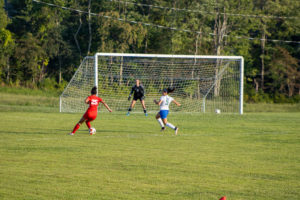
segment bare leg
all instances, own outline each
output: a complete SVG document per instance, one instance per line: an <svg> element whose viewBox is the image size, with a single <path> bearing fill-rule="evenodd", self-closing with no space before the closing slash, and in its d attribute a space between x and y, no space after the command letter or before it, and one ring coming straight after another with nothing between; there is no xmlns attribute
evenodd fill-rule
<svg viewBox="0 0 300 200"><path fill-rule="evenodd" d="M155 118L156 118L161 127L161 130L162 132L165 128L164 124L162 120L159 112L158 112Z"/></svg>
<svg viewBox="0 0 300 200"><path fill-rule="evenodd" d="M145 116L148 116L146 109L145 103L143 99L142 98L141 102L144 112Z"/></svg>
<svg viewBox="0 0 300 200"><path fill-rule="evenodd" d="M79 120L78 124L80 124L80 125L87 120L83 117Z"/></svg>
<svg viewBox="0 0 300 200"><path fill-rule="evenodd" d="M161 118L159 111L155 117L157 119Z"/></svg>
<svg viewBox="0 0 300 200"><path fill-rule="evenodd" d="M165 126L167 123L167 118L163 119L162 120Z"/></svg>
<svg viewBox="0 0 300 200"><path fill-rule="evenodd" d="M136 103L135 99L134 101L133 99L132 102L130 106L131 109L133 109Z"/></svg>
<svg viewBox="0 0 300 200"><path fill-rule="evenodd" d="M128 110L127 116L129 116L132 109L132 107L133 109L136 103L136 101L134 100L132 100L131 104Z"/></svg>
<svg viewBox="0 0 300 200"><path fill-rule="evenodd" d="M85 121L86 121L86 120L83 116L75 126L73 130L69 135L74 135L75 133L79 128L81 124Z"/></svg>
<svg viewBox="0 0 300 200"><path fill-rule="evenodd" d="M141 103L144 110L146 110L146 108L144 100L141 100Z"/></svg>

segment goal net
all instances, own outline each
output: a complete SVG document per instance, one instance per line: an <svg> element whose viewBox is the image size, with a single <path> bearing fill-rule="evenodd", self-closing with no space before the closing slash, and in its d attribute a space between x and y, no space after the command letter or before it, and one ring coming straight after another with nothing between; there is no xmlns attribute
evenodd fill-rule
<svg viewBox="0 0 300 200"><path fill-rule="evenodd" d="M88 105L84 104L84 99L90 95L90 91L93 86L98 86L98 95L115 111L127 111L130 103L127 99L132 88L135 84L135 80L138 78L145 89L145 103L148 111L158 111L158 106L153 103L154 99L160 99L162 89L172 86L175 87L175 91L169 95L181 103L181 107L174 106L170 109L174 112L203 112L207 113L219 110L223 113L243 113L243 58L239 56L202 56L180 55L140 54L97 53L94 57L86 57L83 61L60 97L60 112L83 112L87 109ZM133 111L142 112L142 108L138 102Z"/></svg>

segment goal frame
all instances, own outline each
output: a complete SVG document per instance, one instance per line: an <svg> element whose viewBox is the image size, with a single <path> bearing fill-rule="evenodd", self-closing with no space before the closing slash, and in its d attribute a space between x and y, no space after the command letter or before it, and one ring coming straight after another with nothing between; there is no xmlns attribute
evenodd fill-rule
<svg viewBox="0 0 300 200"><path fill-rule="evenodd" d="M239 114L243 115L243 109L244 77L244 58L241 56L226 56L204 55L182 55L160 54L146 54L124 53L97 53L93 56L86 56L82 62L82 63L87 59L92 59L94 60L92 65L94 65L94 85L97 86L97 90L98 88L98 60L100 56L121 57L131 57L152 58L178 58L199 59L213 59L217 60L220 59L235 60L240 61L239 64ZM205 114L206 100L206 95L203 99L202 110ZM78 70L77 70L68 84L65 89L68 88L68 87L73 80L75 76L78 72ZM62 96L64 93L64 91L60 97L60 112L62 112ZM211 90L212 89L214 85L213 84L209 90Z"/></svg>
<svg viewBox="0 0 300 200"><path fill-rule="evenodd" d="M184 58L197 59L201 58L206 59L227 59L240 60L240 73L239 102L239 114L243 115L243 108L244 78L244 58L241 56L224 56L204 55L181 55L161 54L145 54L125 53L96 53L94 56L94 69L95 73L94 76L95 80L94 85L98 87L98 57L100 56L104 56L125 57L140 57L147 58L145 57L154 58ZM203 105L205 106L205 98L203 99L204 103ZM203 110L205 111L205 107Z"/></svg>

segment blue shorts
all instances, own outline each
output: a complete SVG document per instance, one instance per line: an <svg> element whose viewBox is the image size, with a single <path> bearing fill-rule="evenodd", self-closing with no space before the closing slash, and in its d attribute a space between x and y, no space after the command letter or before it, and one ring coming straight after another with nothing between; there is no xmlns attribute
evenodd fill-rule
<svg viewBox="0 0 300 200"><path fill-rule="evenodd" d="M169 110L160 110L159 115L160 113L161 118L163 119L167 118L168 114L169 114Z"/></svg>

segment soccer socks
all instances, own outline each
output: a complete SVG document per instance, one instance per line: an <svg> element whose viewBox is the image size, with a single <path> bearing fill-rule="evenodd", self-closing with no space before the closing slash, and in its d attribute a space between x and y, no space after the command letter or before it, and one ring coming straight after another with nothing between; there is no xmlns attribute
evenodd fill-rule
<svg viewBox="0 0 300 200"><path fill-rule="evenodd" d="M147 111L145 108L144 111L145 116L148 116Z"/></svg>
<svg viewBox="0 0 300 200"><path fill-rule="evenodd" d="M162 128L164 128L164 125L161 118L158 118L157 120Z"/></svg>
<svg viewBox="0 0 300 200"><path fill-rule="evenodd" d="M79 129L80 125L81 124L76 124L72 132L73 134Z"/></svg>
<svg viewBox="0 0 300 200"><path fill-rule="evenodd" d="M165 125L175 130L175 135L179 134L178 133L178 128L173 125L174 124L168 123Z"/></svg>
<svg viewBox="0 0 300 200"><path fill-rule="evenodd" d="M175 130L176 130L176 127L172 124L170 123L166 123L166 127L167 126Z"/></svg>
<svg viewBox="0 0 300 200"><path fill-rule="evenodd" d="M79 129L81 124L77 123L74 128L72 132L74 135L75 133L75 132ZM90 121L87 121L85 122L87 126L89 129L90 131L91 126Z"/></svg>
<svg viewBox="0 0 300 200"><path fill-rule="evenodd" d="M130 114L130 112L132 109L130 106L126 115L129 116Z"/></svg>
<svg viewBox="0 0 300 200"><path fill-rule="evenodd" d="M91 128L91 126L90 121L86 121L86 124L89 129Z"/></svg>

